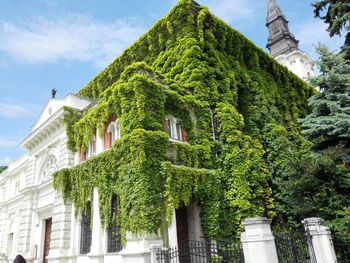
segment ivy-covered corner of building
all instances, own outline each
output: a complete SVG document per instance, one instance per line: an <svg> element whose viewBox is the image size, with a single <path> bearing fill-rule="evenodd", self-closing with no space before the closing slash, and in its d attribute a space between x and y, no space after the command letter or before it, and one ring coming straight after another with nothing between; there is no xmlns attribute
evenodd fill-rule
<svg viewBox="0 0 350 263"><path fill-rule="evenodd" d="M207 238L235 238L240 232L241 222L244 218L265 215L275 217L275 204L271 186L271 177L282 173L286 147L290 150L296 149L303 144L297 120L308 113L307 100L315 90L286 69L241 34L210 13L207 8L188 0L181 0L175 7L136 42L122 53L116 60L80 90L79 94L96 100L96 105L81 113L67 109L67 130L70 150L86 149L96 129L101 137L112 116L120 118L121 139L116 141L111 149L72 168L56 172L54 176L55 189L62 189L64 199L72 200L78 212L84 209L87 201L91 199L94 187L98 188L102 224L106 226L113 221L120 223L123 232L130 231L135 234L146 232L156 232L164 227L166 217L169 223L173 209L196 201L201 207L202 226ZM164 121L167 114L176 116L187 134L187 143L170 142L164 128ZM111 211L112 198L118 199L118 208Z"/></svg>

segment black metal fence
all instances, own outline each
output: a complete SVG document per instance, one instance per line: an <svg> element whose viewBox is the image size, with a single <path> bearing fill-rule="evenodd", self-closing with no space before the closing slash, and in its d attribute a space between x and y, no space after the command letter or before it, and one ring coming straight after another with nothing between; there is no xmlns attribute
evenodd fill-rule
<svg viewBox="0 0 350 263"><path fill-rule="evenodd" d="M244 263L244 259L243 250L241 243L242 242L222 241L205 242L188 240L186 241L179 241L179 248L159 249L157 252L157 262L162 263Z"/></svg>
<svg viewBox="0 0 350 263"><path fill-rule="evenodd" d="M278 233L274 233L275 238L275 242L276 246L279 263L317 263L314 250L312 244L312 236L308 232L304 233L290 232L282 232Z"/></svg>
<svg viewBox="0 0 350 263"><path fill-rule="evenodd" d="M350 263L350 242L348 242L334 238L333 239L333 243L337 259L338 263Z"/></svg>

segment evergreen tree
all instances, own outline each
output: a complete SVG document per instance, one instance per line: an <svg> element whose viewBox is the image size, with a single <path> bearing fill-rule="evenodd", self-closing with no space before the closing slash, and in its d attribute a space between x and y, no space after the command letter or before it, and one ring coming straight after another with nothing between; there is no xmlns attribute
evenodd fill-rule
<svg viewBox="0 0 350 263"><path fill-rule="evenodd" d="M318 64L321 74L312 80L312 84L319 87L320 92L309 99L309 104L312 108L312 113L302 120L303 134L309 139L315 139L321 147L336 145L340 142L350 142L350 65L344 58L343 54L337 54L330 52L324 45L317 48L320 55L320 60Z"/></svg>
<svg viewBox="0 0 350 263"><path fill-rule="evenodd" d="M343 48L346 54L348 60L350 57L350 31L349 33L350 27L350 0L321 0L313 3L315 17L321 18L324 22L328 24L328 31L331 37L335 35L341 35L341 32L345 30L346 32L345 42Z"/></svg>
<svg viewBox="0 0 350 263"><path fill-rule="evenodd" d="M338 238L350 240L350 201L349 197L350 189L350 87L350 66L344 58L344 54L334 54L323 46L319 46L318 50L320 57L318 64L321 74L312 80L312 84L319 87L320 92L310 98L309 105L313 110L308 116L301 120L305 137L313 142L315 146L311 150L306 147L297 147L286 137L285 141L276 142L273 138L266 140L272 150L267 157L269 161L273 156L274 152L286 151L286 147L289 155L278 155L280 165L275 167L272 181L275 194L280 222L285 223L290 227L300 226L300 221L307 217L320 217L324 218Z"/></svg>
<svg viewBox="0 0 350 263"><path fill-rule="evenodd" d="M344 160L349 154L349 150L339 145L338 146L330 147L321 152L315 152L306 157L292 160L289 165L288 176L287 180L280 181L278 185L281 192L279 196L283 206L287 208L283 211L283 215L286 221L292 226L300 224L301 220L308 217L322 217L332 227L332 231L336 233L341 233L340 238L346 238L350 239L350 222L345 220L350 218L350 200L348 196L350 191L350 176L349 163Z"/></svg>
<svg viewBox="0 0 350 263"><path fill-rule="evenodd" d="M1 173L8 167L5 166L0 166L0 173Z"/></svg>

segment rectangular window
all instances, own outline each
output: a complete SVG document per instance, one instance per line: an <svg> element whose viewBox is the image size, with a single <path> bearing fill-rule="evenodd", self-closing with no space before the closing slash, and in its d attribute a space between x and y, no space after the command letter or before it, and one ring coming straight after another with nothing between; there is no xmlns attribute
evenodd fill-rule
<svg viewBox="0 0 350 263"><path fill-rule="evenodd" d="M170 119L167 118L166 121L166 132L169 134L170 138L172 134L171 123Z"/></svg>
<svg viewBox="0 0 350 263"><path fill-rule="evenodd" d="M182 139L182 129L180 124L178 123L176 123L176 134L177 132L176 137L177 137L176 139L181 141Z"/></svg>
<svg viewBox="0 0 350 263"><path fill-rule="evenodd" d="M114 223L112 223L107 229L107 253L114 253L118 252L122 250L121 235L120 226L119 226ZM112 214L115 214L118 210L118 200L117 196L113 196L111 210L112 208Z"/></svg>
<svg viewBox="0 0 350 263"><path fill-rule="evenodd" d="M87 207L85 213L82 213L81 221L81 225L80 250L80 254L86 254L90 252L91 245L92 241L92 237L91 220L91 204L92 203L88 202Z"/></svg>
<svg viewBox="0 0 350 263"><path fill-rule="evenodd" d="M108 239L107 242L107 253L114 253L118 252L122 250L121 237L120 231L120 227L119 227L114 224L112 224L107 230Z"/></svg>

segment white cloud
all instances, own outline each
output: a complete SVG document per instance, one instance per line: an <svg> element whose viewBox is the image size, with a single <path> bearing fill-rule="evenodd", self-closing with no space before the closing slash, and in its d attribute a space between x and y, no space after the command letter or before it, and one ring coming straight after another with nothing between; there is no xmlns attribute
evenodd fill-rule
<svg viewBox="0 0 350 263"><path fill-rule="evenodd" d="M69 14L67 15L62 15L58 18L47 19L42 17L29 20L22 24L15 24L11 22L7 22L0 24L0 50L12 58L23 63L47 63L61 61L59 60L68 61L92 62L99 66L104 66L118 55L130 44L138 38L145 30L135 19L120 19L110 23L98 21L88 17L76 14Z"/></svg>
<svg viewBox="0 0 350 263"><path fill-rule="evenodd" d="M9 119L19 118L23 118L31 116L36 116L40 109L38 106L31 104L26 103L24 104L8 102L1 102L0 100L0 117L11 118Z"/></svg>
<svg viewBox="0 0 350 263"><path fill-rule="evenodd" d="M18 141L15 141L17 140L1 137L0 138L0 147L3 148L10 148L18 146Z"/></svg>
<svg viewBox="0 0 350 263"><path fill-rule="evenodd" d="M336 36L331 38L326 30L328 26L319 19L312 19L301 22L296 30L295 34L296 38L301 40L300 41L301 48L307 53L314 59L319 58L315 51L315 47L320 43L325 45L331 49L329 50L337 50L344 43L344 39Z"/></svg>
<svg viewBox="0 0 350 263"><path fill-rule="evenodd" d="M256 1L246 0L206 0L201 4L207 5L214 14L224 20L229 24L234 23L241 22L239 23L244 23L251 19L255 17L259 8L261 11L261 3L256 3Z"/></svg>
<svg viewBox="0 0 350 263"><path fill-rule="evenodd" d="M3 157L5 158L0 158L0 166L7 166L11 161L12 160L8 157Z"/></svg>

